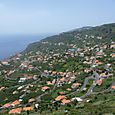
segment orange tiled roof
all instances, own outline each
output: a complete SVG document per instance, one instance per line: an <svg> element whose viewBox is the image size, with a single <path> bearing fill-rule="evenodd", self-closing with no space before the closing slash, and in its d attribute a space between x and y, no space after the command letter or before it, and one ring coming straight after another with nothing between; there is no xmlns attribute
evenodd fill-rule
<svg viewBox="0 0 115 115"><path fill-rule="evenodd" d="M49 85L53 85L54 84L50 81L47 81L48 86Z"/></svg>
<svg viewBox="0 0 115 115"><path fill-rule="evenodd" d="M48 90L50 88L48 86L44 86L43 88L42 86L42 90Z"/></svg>
<svg viewBox="0 0 115 115"><path fill-rule="evenodd" d="M104 82L103 81L102 79L98 80L95 82L99 85L100 85Z"/></svg>
<svg viewBox="0 0 115 115"><path fill-rule="evenodd" d="M77 87L81 85L80 83L74 83L73 82L72 87Z"/></svg>
<svg viewBox="0 0 115 115"><path fill-rule="evenodd" d="M21 101L17 100L13 102L12 101L12 105L15 105L13 106L18 105L21 103L19 102Z"/></svg>
<svg viewBox="0 0 115 115"><path fill-rule="evenodd" d="M98 60L95 61L95 62L100 65L103 64L103 63Z"/></svg>
<svg viewBox="0 0 115 115"><path fill-rule="evenodd" d="M66 96L60 96L62 95L58 96L54 99L57 101L59 101L63 99L66 99Z"/></svg>
<svg viewBox="0 0 115 115"><path fill-rule="evenodd" d="M60 101L63 103L61 104L67 104L71 102L72 101L64 99Z"/></svg>
<svg viewBox="0 0 115 115"><path fill-rule="evenodd" d="M17 109L13 109L9 111L9 114L20 114L22 110L22 108L15 108Z"/></svg>
<svg viewBox="0 0 115 115"><path fill-rule="evenodd" d="M62 92L59 92L60 95L64 95L66 93Z"/></svg>
<svg viewBox="0 0 115 115"><path fill-rule="evenodd" d="M3 105L4 108L8 108L11 107L11 103L7 103Z"/></svg>
<svg viewBox="0 0 115 115"><path fill-rule="evenodd" d="M64 76L63 78L60 79L61 82L64 82L65 80Z"/></svg>
<svg viewBox="0 0 115 115"><path fill-rule="evenodd" d="M115 57L115 53L111 53L113 54L110 54L111 57Z"/></svg>
<svg viewBox="0 0 115 115"><path fill-rule="evenodd" d="M115 89L115 86L114 85L110 87L113 89Z"/></svg>
<svg viewBox="0 0 115 115"><path fill-rule="evenodd" d="M31 107L24 107L23 110L26 111L28 110L31 111L33 110L33 107L29 106Z"/></svg>

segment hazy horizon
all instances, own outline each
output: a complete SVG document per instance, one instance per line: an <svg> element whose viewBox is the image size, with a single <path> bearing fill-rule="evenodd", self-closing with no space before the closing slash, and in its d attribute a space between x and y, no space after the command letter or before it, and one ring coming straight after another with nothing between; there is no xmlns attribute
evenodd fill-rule
<svg viewBox="0 0 115 115"><path fill-rule="evenodd" d="M21 52L31 43L36 42L48 36L49 36L49 34L47 35L48 34L42 35L43 34L39 35L13 35L7 36L9 35L3 36L0 35L0 60L2 60L6 59L11 56Z"/></svg>
<svg viewBox="0 0 115 115"><path fill-rule="evenodd" d="M115 19L115 14L114 16L115 8L115 1L113 0L86 0L88 1L80 0L60 0L56 1L52 0L25 0L0 0L0 35L6 35L4 34L11 35L22 35L24 34L29 35L51 33L60 33L64 31L67 31L72 29L81 27L86 26L92 26L101 25L107 23L114 23Z"/></svg>

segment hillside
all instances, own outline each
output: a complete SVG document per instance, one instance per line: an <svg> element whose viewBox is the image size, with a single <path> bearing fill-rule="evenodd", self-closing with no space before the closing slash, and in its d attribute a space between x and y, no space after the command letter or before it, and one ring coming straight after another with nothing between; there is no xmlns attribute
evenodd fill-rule
<svg viewBox="0 0 115 115"><path fill-rule="evenodd" d="M71 31L62 33L54 36L48 37L38 42L33 43L28 46L25 51L14 56L4 61L0 61L0 114L5 115L13 113L19 113L23 115L27 114L27 109L30 113L30 115L65 115L115 115L115 53L115 23L112 24L107 24L95 27L84 27L79 29L75 29Z"/></svg>
<svg viewBox="0 0 115 115"><path fill-rule="evenodd" d="M81 47L83 46L82 44L86 45L90 42L91 44L90 45L92 46L99 43L103 42L110 43L112 39L114 42L115 38L115 23L111 24L106 24L101 26L93 27L86 27L85 29L85 27L78 29L73 30L73 31L61 33L61 34L49 37L48 37L44 39L39 42L36 42L31 44L27 47L26 51L37 50L42 50L46 48L51 48L51 49L48 50L55 49L56 51L56 46L60 49L63 50L60 47L60 46L61 45L57 46L59 42L60 43L65 43L64 47L67 48L68 48L67 44L74 44L72 43L76 44L77 47ZM98 40L100 36L101 37L104 39L102 39ZM85 39L85 44L84 42ZM46 42L45 44L43 43Z"/></svg>

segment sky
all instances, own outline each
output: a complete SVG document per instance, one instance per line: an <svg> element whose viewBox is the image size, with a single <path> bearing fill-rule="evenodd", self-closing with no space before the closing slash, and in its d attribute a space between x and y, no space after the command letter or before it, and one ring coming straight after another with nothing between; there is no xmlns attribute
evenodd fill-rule
<svg viewBox="0 0 115 115"><path fill-rule="evenodd" d="M59 33L67 31L73 29L85 26L90 26L101 25L107 23L114 23L115 21L115 0L0 0L0 35L16 35L20 34L23 35L36 34L55 33Z"/></svg>

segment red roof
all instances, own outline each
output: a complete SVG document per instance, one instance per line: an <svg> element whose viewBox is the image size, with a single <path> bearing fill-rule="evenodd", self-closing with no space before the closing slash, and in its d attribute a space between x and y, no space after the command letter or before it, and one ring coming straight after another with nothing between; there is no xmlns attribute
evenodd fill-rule
<svg viewBox="0 0 115 115"><path fill-rule="evenodd" d="M29 106L31 107L24 107L23 110L26 111L28 110L31 111L33 110L33 107Z"/></svg>
<svg viewBox="0 0 115 115"><path fill-rule="evenodd" d="M11 107L11 103L7 103L3 105L4 108L8 108Z"/></svg>
<svg viewBox="0 0 115 115"><path fill-rule="evenodd" d="M63 105L70 103L72 101L64 99L60 101L63 103L61 104L65 104Z"/></svg>
<svg viewBox="0 0 115 115"><path fill-rule="evenodd" d="M61 99L66 99L66 96L61 95L57 97L54 99L57 101L63 100Z"/></svg>
<svg viewBox="0 0 115 115"><path fill-rule="evenodd" d="M61 79L60 77L60 82L64 82L65 80L65 78L63 76Z"/></svg>
<svg viewBox="0 0 115 115"><path fill-rule="evenodd" d="M13 109L9 111L9 114L20 114L22 110L22 108L15 108L17 109Z"/></svg>
<svg viewBox="0 0 115 115"><path fill-rule="evenodd" d="M103 81L102 79L98 80L95 82L99 85L100 85L104 82Z"/></svg>
<svg viewBox="0 0 115 115"><path fill-rule="evenodd" d="M78 83L73 83L71 87L74 88L78 87L82 84Z"/></svg>
<svg viewBox="0 0 115 115"><path fill-rule="evenodd" d="M113 89L115 89L115 86L114 85L110 87Z"/></svg>
<svg viewBox="0 0 115 115"><path fill-rule="evenodd" d="M59 92L60 95L64 95L66 93L62 92Z"/></svg>
<svg viewBox="0 0 115 115"><path fill-rule="evenodd" d="M16 101L12 102L12 105L16 106L14 105L19 105L20 103L20 101L18 100L14 100Z"/></svg>
<svg viewBox="0 0 115 115"><path fill-rule="evenodd" d="M48 86L44 86L43 88L42 86L42 90L48 90L50 88Z"/></svg>

